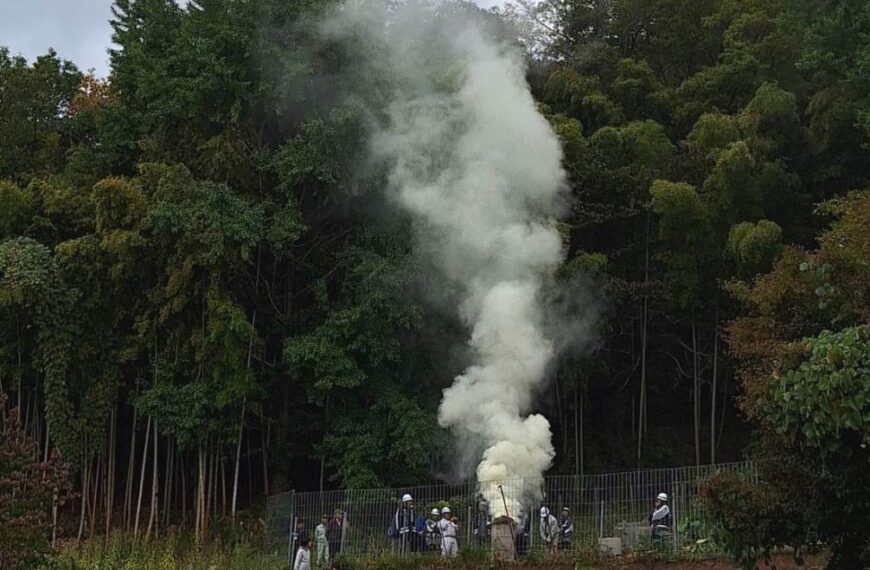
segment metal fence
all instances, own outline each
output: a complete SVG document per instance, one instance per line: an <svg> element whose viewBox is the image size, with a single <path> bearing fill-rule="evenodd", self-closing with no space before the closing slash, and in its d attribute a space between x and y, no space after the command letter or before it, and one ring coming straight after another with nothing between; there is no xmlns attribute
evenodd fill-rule
<svg viewBox="0 0 870 570"><path fill-rule="evenodd" d="M714 552L717 547L709 540L711 530L697 501L701 483L718 472L735 471L755 480L758 476L755 465L749 462L690 467L644 470L581 476L559 476L501 481L483 484L476 482L409 487L319 492L289 492L269 497L267 504L270 548L291 558L302 535L311 538L312 559L316 558L315 529L322 517L330 531L328 548L333 554L372 558L409 551L429 551L423 533L407 543L389 531L404 494L412 494L417 512L424 520L434 508L449 507L459 520L459 548L491 548L490 522L505 512L518 523L513 544L519 556L542 548L538 510L546 505L557 518L564 507L569 508L574 527L572 541L563 545L568 554L601 550L602 545L622 551L652 548L648 520L653 498L662 491L668 495L673 524L665 546L683 552Z"/></svg>

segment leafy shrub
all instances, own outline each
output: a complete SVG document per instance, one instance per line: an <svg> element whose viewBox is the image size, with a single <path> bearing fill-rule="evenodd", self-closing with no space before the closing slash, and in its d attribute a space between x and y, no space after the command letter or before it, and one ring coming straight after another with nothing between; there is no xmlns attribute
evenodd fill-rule
<svg viewBox="0 0 870 570"><path fill-rule="evenodd" d="M713 534L716 541L734 563L744 570L754 570L759 559L769 560L773 549L789 545L799 548L802 544L794 539L798 534L800 515L788 500L772 486L756 482L746 475L732 472L722 472L710 480L701 490L701 504L714 523Z"/></svg>
<svg viewBox="0 0 870 570"><path fill-rule="evenodd" d="M19 569L34 567L44 560L50 548L50 535L52 506L61 504L69 497L70 489L67 467L56 450L46 462L40 461L37 444L21 430L18 409L13 409L6 414L5 423L0 426L0 568ZM0 392L0 408L5 408L6 397Z"/></svg>

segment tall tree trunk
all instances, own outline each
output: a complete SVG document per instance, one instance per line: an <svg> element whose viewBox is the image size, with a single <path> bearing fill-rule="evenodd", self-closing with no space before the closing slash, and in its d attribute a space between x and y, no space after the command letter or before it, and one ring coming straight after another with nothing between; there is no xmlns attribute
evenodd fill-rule
<svg viewBox="0 0 870 570"><path fill-rule="evenodd" d="M79 527L78 531L77 540L81 541L83 537L85 522L85 518L89 486L90 468L90 462L87 458L87 447L83 445L82 470L82 486Z"/></svg>
<svg viewBox="0 0 870 570"><path fill-rule="evenodd" d="M219 456L220 482L221 492L221 516L225 518L226 512L227 501L226 484L226 474L225 463L224 458L222 453Z"/></svg>
<svg viewBox="0 0 870 570"><path fill-rule="evenodd" d="M106 488L105 507L106 512L105 527L105 537L107 541L111 532L111 525L113 516L115 487L116 455L116 426L117 404L114 404L110 414L110 419L108 445L108 462Z"/></svg>
<svg viewBox="0 0 870 570"><path fill-rule="evenodd" d="M187 482L185 466L186 464L186 456L179 456L180 478L179 482L180 486L181 496L182 514L181 527L182 529L186 528L187 516Z"/></svg>
<svg viewBox="0 0 870 570"><path fill-rule="evenodd" d="M46 418L45 437L45 446L43 452L43 462L47 463L49 458L50 440L50 425Z"/></svg>
<svg viewBox="0 0 870 570"><path fill-rule="evenodd" d="M268 447L270 442L271 428L271 423L267 422L265 430L261 430L262 467L263 479L263 486L264 494L268 494L270 489L269 485L270 477L269 479L268 460Z"/></svg>
<svg viewBox="0 0 870 570"><path fill-rule="evenodd" d="M202 544L204 533L204 528L205 484L205 450L200 442L197 453L197 464L198 468L197 477L196 507L195 524L195 535L197 544Z"/></svg>
<svg viewBox="0 0 870 570"><path fill-rule="evenodd" d="M174 489L174 479L175 457L173 441L171 436L167 435L166 456L164 481L163 504L163 523L166 528L170 523L170 511L172 496Z"/></svg>
<svg viewBox="0 0 870 570"><path fill-rule="evenodd" d="M134 407L133 422L132 420L131 438L129 451L124 504L123 514L124 520L124 527L127 532L131 530L132 518L133 481L135 466L136 442L138 414L138 410Z"/></svg>
<svg viewBox="0 0 870 570"><path fill-rule="evenodd" d="M231 503L231 525L235 527L237 500L238 495L239 475L241 454L243 435L244 421L246 410L246 396L243 402L237 442L234 466L233 481ZM249 458L249 466L250 464L250 456ZM249 478L249 486L250 484L250 476Z"/></svg>
<svg viewBox="0 0 870 570"><path fill-rule="evenodd" d="M713 367L712 373L711 396L710 423L710 460L711 464L715 464L716 460L716 418L718 367L719 326L719 309L717 304L715 321L714 334Z"/></svg>
<svg viewBox="0 0 870 570"><path fill-rule="evenodd" d="M648 328L648 303L649 299L648 292L650 253L650 216L647 210L645 237L644 280L644 291L641 316L641 375L637 429L637 449L636 458L638 467L641 466L643 443L643 439L646 432L647 422L647 362Z"/></svg>
<svg viewBox="0 0 870 570"><path fill-rule="evenodd" d="M694 430L695 458L696 465L700 465L700 393L699 360L698 347L697 328L693 317L691 325L692 345L693 373L693 408Z"/></svg>
<svg viewBox="0 0 870 570"><path fill-rule="evenodd" d="M159 483L158 476L158 465L159 437L156 419L153 423L153 450L152 473L152 483L150 509L149 520L146 532L146 540L150 539L153 528L156 537L157 536L158 514L158 487Z"/></svg>
<svg viewBox="0 0 870 570"><path fill-rule="evenodd" d="M325 455L321 453L320 471L319 482L319 488L321 493L325 492L324 491L325 459ZM323 437L325 440L326 434L326 428L329 424L330 400L329 394L327 395L325 403L324 419L325 421L324 433Z"/></svg>
<svg viewBox="0 0 870 570"><path fill-rule="evenodd" d="M93 482L93 490L91 494L88 517L88 538L91 539L94 534L95 524L97 516L99 489L100 488L101 474L103 470L103 454L101 453L97 456L96 465L92 478Z"/></svg>
<svg viewBox="0 0 870 570"><path fill-rule="evenodd" d="M584 472L583 449L584 444L583 439L583 399L580 393L581 388L579 385L575 388L574 401L574 415L575 437L575 475L582 476Z"/></svg>
<svg viewBox="0 0 870 570"><path fill-rule="evenodd" d="M140 515L144 490L144 486L147 463L147 459L149 451L149 443L151 431L151 417L149 416L147 421L145 439L143 449L140 473L139 489L136 509L133 535L134 537L134 541L138 538Z"/></svg>

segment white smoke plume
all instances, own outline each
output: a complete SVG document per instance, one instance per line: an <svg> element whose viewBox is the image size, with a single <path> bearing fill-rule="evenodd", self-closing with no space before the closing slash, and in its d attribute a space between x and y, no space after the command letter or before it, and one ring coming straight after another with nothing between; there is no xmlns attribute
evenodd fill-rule
<svg viewBox="0 0 870 570"><path fill-rule="evenodd" d="M393 197L414 219L418 242L448 279L460 289L459 316L468 327L474 361L445 391L439 410L439 423L484 449L476 474L494 515L504 514L505 504L496 485L505 481L507 509L515 517L525 494L508 480L522 478L540 479L554 458L549 421L541 415L529 414L553 358L556 339L548 338L544 321L543 288L564 256L563 245L552 221L558 213L564 178L559 140L537 109L525 79L525 67L520 50L496 40L484 18L473 17L468 10L392 5L386 27L381 21L377 34L387 47L378 66L387 69L391 78L388 103L371 142L374 156L388 165L388 183ZM358 4L353 8L346 7L344 17L370 23L379 19Z"/></svg>

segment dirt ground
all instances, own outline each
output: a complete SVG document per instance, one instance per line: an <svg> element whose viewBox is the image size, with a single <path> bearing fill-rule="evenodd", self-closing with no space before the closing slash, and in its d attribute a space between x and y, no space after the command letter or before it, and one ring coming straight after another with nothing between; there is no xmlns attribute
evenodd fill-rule
<svg viewBox="0 0 870 570"><path fill-rule="evenodd" d="M576 566L563 562L557 563L528 565L524 564L510 565L510 570L652 570L735 570L736 567L725 561L669 562L657 562L621 560L615 560L608 563L589 566L580 565ZM826 563L824 556L805 556L803 567L796 566L791 555L778 555L772 559L770 565L760 562L757 567L758 570L822 570Z"/></svg>
<svg viewBox="0 0 870 570"><path fill-rule="evenodd" d="M668 563L664 562L624 562L601 566L602 570L606 569L643 570L733 570L737 568L726 561L715 561L681 562ZM792 555L777 555L771 560L770 565L760 562L757 567L760 570L823 570L826 560L821 556L805 556L802 568L795 564Z"/></svg>

